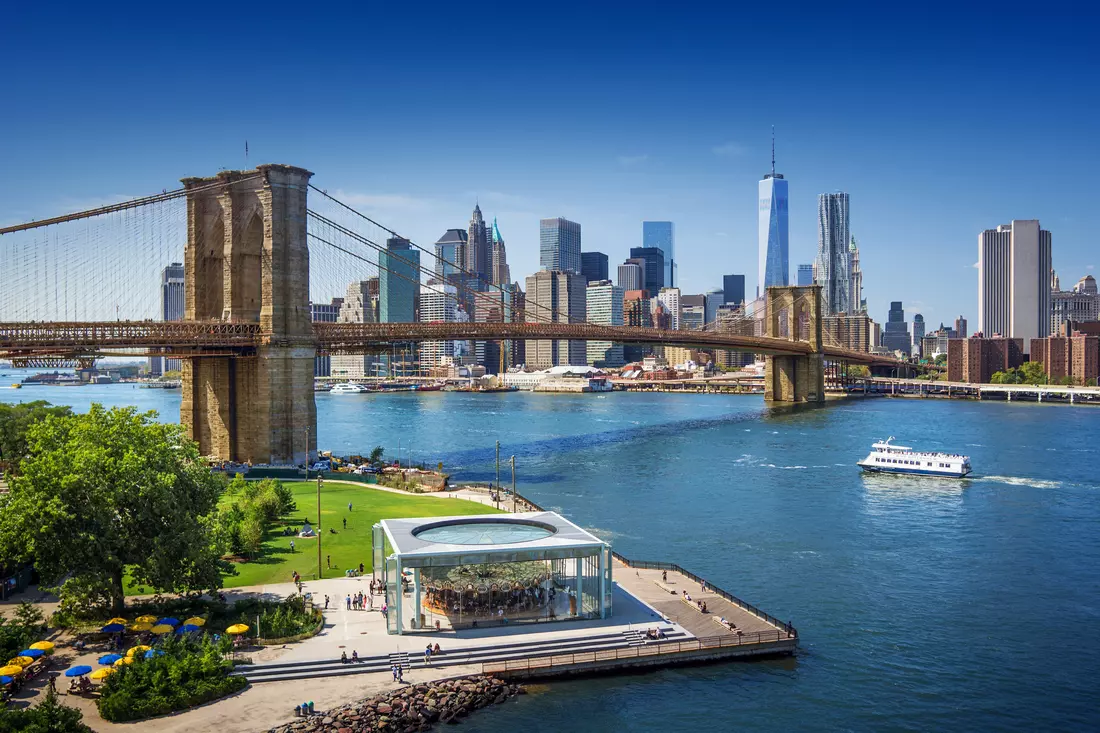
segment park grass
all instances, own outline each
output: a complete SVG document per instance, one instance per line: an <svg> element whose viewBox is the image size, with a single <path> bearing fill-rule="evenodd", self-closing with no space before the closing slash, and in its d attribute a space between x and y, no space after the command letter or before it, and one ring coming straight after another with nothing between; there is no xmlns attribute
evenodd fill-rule
<svg viewBox="0 0 1100 733"><path fill-rule="evenodd" d="M381 519L485 514L499 511L490 506L461 499L447 498L445 493L424 495L397 493L375 489L361 484L345 484L326 480L321 494L322 574L324 578L342 577L348 568L357 568L361 562L367 574L372 571L372 526ZM307 518L316 530L317 498L315 482L283 481L293 494L297 509L281 518L266 534L260 555L248 561L232 563L238 574L224 576L224 587L228 588L289 582L295 570L306 580L317 579L317 540L281 535L287 524L298 529ZM127 578L126 595L137 595L152 592L146 587L134 586ZM222 503L233 502L233 497L222 497ZM295 551L291 552L289 542L294 539ZM325 567L326 556L330 559L331 568ZM329 528L335 529L336 534L329 533ZM353 510L348 512L349 501ZM346 517L346 530L342 522Z"/></svg>
<svg viewBox="0 0 1100 733"><path fill-rule="evenodd" d="M498 511L484 504L436 495L401 494L375 489L359 484L345 484L326 481L321 494L321 513L322 573L324 578L342 577L346 570L362 563L368 574L372 568L372 526L381 519L485 514ZM291 582L292 571L297 571L304 580L317 579L317 540L283 536L281 532L286 523L298 528L306 518L316 527L317 499L315 482L292 482L283 482L292 490L297 508L267 532L260 557L246 562L233 563L238 575L225 577L224 584L226 588L285 582ZM291 552L289 542L294 539L295 551ZM330 559L331 568L326 567L326 557ZM346 517L347 529L341 521Z"/></svg>

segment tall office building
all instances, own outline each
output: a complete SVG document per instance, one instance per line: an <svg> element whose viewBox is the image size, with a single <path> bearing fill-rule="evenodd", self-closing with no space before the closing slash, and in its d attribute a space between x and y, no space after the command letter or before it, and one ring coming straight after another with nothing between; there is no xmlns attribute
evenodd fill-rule
<svg viewBox="0 0 1100 733"><path fill-rule="evenodd" d="M161 321L178 321L184 319L185 303L184 268L183 263L172 263L161 272ZM160 376L165 372L177 372L181 370L181 360L155 356L149 358L148 366L150 374L154 376Z"/></svg>
<svg viewBox="0 0 1100 733"><path fill-rule="evenodd" d="M650 294L644 289L624 290L624 325L634 327L642 327L649 328L653 327L652 310L650 300ZM644 356L652 351L652 347L641 344L624 344L624 359L629 363L641 360Z"/></svg>
<svg viewBox="0 0 1100 733"><path fill-rule="evenodd" d="M681 294L679 288L671 288L667 287L661 289L658 294L657 299L668 311L670 322L670 328L673 330L679 330L681 326L680 298Z"/></svg>
<svg viewBox="0 0 1100 733"><path fill-rule="evenodd" d="M623 306L624 302L624 294L622 288L606 280L589 282L586 289L586 320L591 323L610 326L622 326L624 322ZM625 362L623 344L606 341L588 341L586 346L587 364L602 368L622 366Z"/></svg>
<svg viewBox="0 0 1100 733"><path fill-rule="evenodd" d="M853 235L849 248L850 297L850 304L851 312L856 313L866 313L866 303L863 298L862 277L862 272L860 264L860 258L858 246Z"/></svg>
<svg viewBox="0 0 1100 733"><path fill-rule="evenodd" d="M496 218L494 217L492 225L491 260L491 275L490 282L497 286L503 286L511 283L510 270L507 260L505 244L504 240L500 233Z"/></svg>
<svg viewBox="0 0 1100 733"><path fill-rule="evenodd" d="M486 284L492 281L491 268L492 233L490 226L484 220L479 205L476 204L468 225L465 252L465 260L464 267L470 273L476 273Z"/></svg>
<svg viewBox="0 0 1100 733"><path fill-rule="evenodd" d="M1052 305L1050 327L1050 336L1071 336L1071 333L1064 333L1066 323L1071 321L1076 323L1093 322L1100 320L1100 299L1095 278L1089 274L1078 281L1072 290L1066 291L1055 289L1052 293Z"/></svg>
<svg viewBox="0 0 1100 733"><path fill-rule="evenodd" d="M644 282L643 270L644 266L644 260L628 260L618 266L617 275L617 280L618 284L624 291L631 290L638 290L642 289Z"/></svg>
<svg viewBox="0 0 1100 733"><path fill-rule="evenodd" d="M724 294L724 290L720 288L715 288L705 293L705 316L704 321L709 327L716 323L718 308L725 303Z"/></svg>
<svg viewBox="0 0 1100 733"><path fill-rule="evenodd" d="M577 273L581 273L581 224L560 218L540 219L540 266L542 270Z"/></svg>
<svg viewBox="0 0 1100 733"><path fill-rule="evenodd" d="M435 255L436 259L435 274L442 281L449 282L451 277L458 272L465 266L466 248L468 233L463 229L448 229L435 244Z"/></svg>
<svg viewBox="0 0 1100 733"><path fill-rule="evenodd" d="M454 285L438 282L433 282L420 285L420 307L419 320L423 323L447 323L459 321L457 289ZM443 363L445 358L453 358L456 354L456 345L466 343L453 341L427 341L420 344L420 363L422 368L429 368L439 366Z"/></svg>
<svg viewBox="0 0 1100 733"><path fill-rule="evenodd" d="M818 198L818 252L816 261L818 282L822 287L821 299L823 312L827 315L834 314L854 313L851 300L851 280L849 248L850 237L849 224L849 195L845 193L820 194Z"/></svg>
<svg viewBox="0 0 1100 733"><path fill-rule="evenodd" d="M759 250L758 295L763 295L766 287L777 286L787 286L789 282L789 266L788 253L789 239L788 216L788 183L782 175L775 173L774 132L773 130L772 161L771 173L765 175L758 185L758 240Z"/></svg>
<svg viewBox="0 0 1100 733"><path fill-rule="evenodd" d="M635 247L630 250L631 259L644 261L643 276L643 288L653 294L659 292L661 288L665 286L664 274L665 270L664 253L659 247Z"/></svg>
<svg viewBox="0 0 1100 733"><path fill-rule="evenodd" d="M907 355L911 353L912 342L904 316L904 310L900 301L893 301L888 314L888 320L885 326L885 331L882 335L882 346L892 351L900 351Z"/></svg>
<svg viewBox="0 0 1100 733"><path fill-rule="evenodd" d="M968 338L967 319L960 315L955 321L954 325L954 329L957 338Z"/></svg>
<svg viewBox="0 0 1100 733"><path fill-rule="evenodd" d="M368 280L350 282L337 316L337 323L375 323L376 319L372 298L371 285ZM372 354L339 354L331 356L330 376L354 379L376 376L378 360L377 356Z"/></svg>
<svg viewBox="0 0 1100 733"><path fill-rule="evenodd" d="M996 334L1012 338L1022 338L1025 350L1029 348L1031 339L1050 336L1051 302L1052 241L1051 232L1041 229L1038 220L1013 220L1010 224L998 226L995 230L985 230L979 236L978 274L979 304L979 330L986 339Z"/></svg>
<svg viewBox="0 0 1100 733"><path fill-rule="evenodd" d="M685 330L701 330L706 322L706 295L681 295L680 300L680 329Z"/></svg>
<svg viewBox="0 0 1100 733"><path fill-rule="evenodd" d="M925 322L922 314L918 313L913 316L912 333L913 353L923 356L921 345L925 334Z"/></svg>
<svg viewBox="0 0 1100 733"><path fill-rule="evenodd" d="M609 271L608 257L605 253L595 251L581 253L581 272L585 277L588 283L608 280Z"/></svg>
<svg viewBox="0 0 1100 733"><path fill-rule="evenodd" d="M735 306L739 306L745 302L745 275L737 274L723 275L724 304Z"/></svg>
<svg viewBox="0 0 1100 733"><path fill-rule="evenodd" d="M420 251L412 247L409 240L399 237L392 237L386 240L386 249L378 253L379 273L379 294L378 321L382 323L411 323L416 321L416 308L420 287ZM407 342L403 344L392 344L388 352L384 352L380 357L381 375L389 376L406 375L417 371L416 343Z"/></svg>
<svg viewBox="0 0 1100 733"><path fill-rule="evenodd" d="M542 270L526 278L526 322L582 323L586 318L587 282L579 272L562 272L550 270ZM539 369L562 365L581 365L587 362L586 342L579 340L541 340L529 339L526 343L526 362L528 366Z"/></svg>
<svg viewBox="0 0 1100 733"><path fill-rule="evenodd" d="M797 285L800 287L808 286L813 284L813 278L814 268L813 264L799 264L797 270Z"/></svg>
<svg viewBox="0 0 1100 733"><path fill-rule="evenodd" d="M312 323L336 323L344 298L332 298L329 304L310 302L311 318ZM327 355L315 356L315 362L314 377L328 377L331 373L331 356Z"/></svg>
<svg viewBox="0 0 1100 733"><path fill-rule="evenodd" d="M677 270L674 247L674 227L673 222L665 221L643 221L643 238L642 247L646 248L655 247L662 251L664 264L662 285L670 287L674 286L677 278Z"/></svg>

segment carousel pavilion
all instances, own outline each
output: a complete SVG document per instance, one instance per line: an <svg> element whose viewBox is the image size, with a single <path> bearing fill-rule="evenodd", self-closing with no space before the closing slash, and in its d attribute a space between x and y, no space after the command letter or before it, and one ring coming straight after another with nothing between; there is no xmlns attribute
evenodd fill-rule
<svg viewBox="0 0 1100 733"><path fill-rule="evenodd" d="M611 615L612 581L611 546L554 512L532 512L432 518L386 519L373 526L373 563L376 580L384 582L388 634L401 634L423 629L461 629L503 624L574 619L606 618Z"/></svg>

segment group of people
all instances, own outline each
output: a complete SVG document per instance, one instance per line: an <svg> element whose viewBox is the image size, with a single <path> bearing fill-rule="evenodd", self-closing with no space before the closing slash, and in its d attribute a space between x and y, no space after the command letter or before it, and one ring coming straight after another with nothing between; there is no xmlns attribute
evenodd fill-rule
<svg viewBox="0 0 1100 733"><path fill-rule="evenodd" d="M426 665L431 665L433 656L437 655L442 653L440 646L437 642L434 646L429 643L426 647L424 653L424 660Z"/></svg>
<svg viewBox="0 0 1100 733"><path fill-rule="evenodd" d="M373 610L373 596L369 594L365 594L361 591L354 594L348 594L346 597L346 610Z"/></svg>
<svg viewBox="0 0 1100 733"><path fill-rule="evenodd" d="M361 562L358 567L359 568L354 567L348 568L345 572L345 577L358 577L363 575L365 571L365 565Z"/></svg>

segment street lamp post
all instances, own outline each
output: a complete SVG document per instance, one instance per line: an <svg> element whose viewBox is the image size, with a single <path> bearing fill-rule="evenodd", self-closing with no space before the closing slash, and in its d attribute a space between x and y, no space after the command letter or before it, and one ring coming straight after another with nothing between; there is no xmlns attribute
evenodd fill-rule
<svg viewBox="0 0 1100 733"><path fill-rule="evenodd" d="M515 463L515 457L513 454L510 458L511 467L512 485L513 509L513 513L517 512L516 484Z"/></svg>
<svg viewBox="0 0 1100 733"><path fill-rule="evenodd" d="M500 442L496 440L496 488L498 492L500 488Z"/></svg>
<svg viewBox="0 0 1100 733"><path fill-rule="evenodd" d="M323 478L319 473L317 480L317 544L318 580L323 578L321 562L322 556L322 550L321 545L322 539L321 524L321 491L323 484Z"/></svg>

